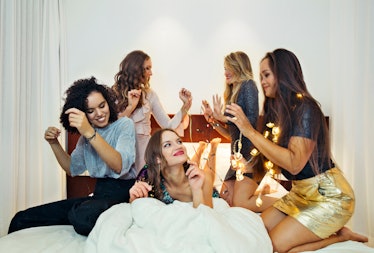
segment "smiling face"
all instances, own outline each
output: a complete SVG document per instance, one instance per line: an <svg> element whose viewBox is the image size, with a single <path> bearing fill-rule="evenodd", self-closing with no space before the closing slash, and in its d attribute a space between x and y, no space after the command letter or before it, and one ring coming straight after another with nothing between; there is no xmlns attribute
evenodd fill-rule
<svg viewBox="0 0 374 253"><path fill-rule="evenodd" d="M152 72L152 62L150 58L149 58L145 60L143 64L143 73L145 80L147 80L148 83L150 79L150 77L151 77L153 73Z"/></svg>
<svg viewBox="0 0 374 253"><path fill-rule="evenodd" d="M175 133L171 131L163 131L161 139L161 143L162 155L167 162L169 166L180 165L187 161L188 158L187 155L186 147L184 146L182 141L180 137Z"/></svg>
<svg viewBox="0 0 374 253"><path fill-rule="evenodd" d="M276 79L273 72L270 67L270 63L269 59L265 58L265 59L261 61L260 68L260 76L261 84L263 88L266 97L274 98L276 94Z"/></svg>
<svg viewBox="0 0 374 253"><path fill-rule="evenodd" d="M231 67L227 64L224 64L224 72L226 84L230 84L234 83L235 74Z"/></svg>
<svg viewBox="0 0 374 253"><path fill-rule="evenodd" d="M93 126L97 127L102 128L108 125L109 122L110 112L109 106L107 102L101 93L96 91L93 91L88 95L87 100L87 109L86 114L88 119Z"/></svg>

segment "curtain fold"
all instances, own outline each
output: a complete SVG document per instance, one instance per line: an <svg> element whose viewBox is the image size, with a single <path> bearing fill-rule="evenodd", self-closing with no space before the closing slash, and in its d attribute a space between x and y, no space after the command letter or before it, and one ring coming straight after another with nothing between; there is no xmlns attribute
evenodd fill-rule
<svg viewBox="0 0 374 253"><path fill-rule="evenodd" d="M0 161L1 165L0 204L0 236L6 234L10 220L16 212L32 206L63 199L66 195L65 175L59 166L48 144L44 139L44 130L51 125L59 127L59 116L62 99L61 82L65 80L65 73L61 70L64 65L63 60L59 55L65 51L64 39L65 33L60 15L61 9L59 0L44 1L40 0L1 0L0 5L1 56L0 61L0 81L1 85L0 94L1 131L0 136L1 148ZM65 142L62 136L60 141Z"/></svg>
<svg viewBox="0 0 374 253"><path fill-rule="evenodd" d="M374 101L371 97L374 93L374 87L373 83L374 77L374 47L374 18L373 14L374 2L370 0L355 1L351 0L332 0L330 11L330 57L332 94L331 95L332 108L331 127L333 150L336 160L352 185L355 192L356 202L355 212L348 225L352 230L369 236L369 246L374 246L374 206L371 194L373 190L374 171L371 165L373 156L372 145L374 141L374 136L372 128L374 124L373 112L374 108Z"/></svg>

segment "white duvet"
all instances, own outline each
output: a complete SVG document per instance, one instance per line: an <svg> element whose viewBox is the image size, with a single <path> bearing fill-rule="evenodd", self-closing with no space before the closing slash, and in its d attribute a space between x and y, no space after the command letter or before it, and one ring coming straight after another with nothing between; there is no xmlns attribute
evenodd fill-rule
<svg viewBox="0 0 374 253"><path fill-rule="evenodd" d="M158 200L149 198L135 200L131 205L126 203L113 206L99 217L95 227L86 240L85 252L89 253L96 252L126 252L137 253L152 252L156 253L179 252L202 252L206 253L213 252L221 253L234 252L252 252L261 253L272 252L271 242L259 215L242 208L230 208L223 199L214 199L214 209L201 205L197 208L193 208L190 203L185 203L177 201L170 205L166 205Z"/></svg>

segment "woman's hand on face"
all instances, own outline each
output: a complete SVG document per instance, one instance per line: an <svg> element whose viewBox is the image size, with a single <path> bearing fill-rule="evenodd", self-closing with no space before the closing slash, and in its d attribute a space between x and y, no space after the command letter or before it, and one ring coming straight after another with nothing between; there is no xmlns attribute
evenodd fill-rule
<svg viewBox="0 0 374 253"><path fill-rule="evenodd" d="M182 88L179 93L179 96L183 103L183 108L186 112L191 108L192 102L192 95L190 91L184 88Z"/></svg>
<svg viewBox="0 0 374 253"><path fill-rule="evenodd" d="M57 138L59 137L61 132L58 128L54 127L48 127L45 132L44 139L50 144L58 143L58 142Z"/></svg>
<svg viewBox="0 0 374 253"><path fill-rule="evenodd" d="M135 199L140 198L148 197L148 192L152 190L152 186L145 182L141 181L136 181L134 185L130 188L129 192L130 196L130 200L129 201L130 203L135 200Z"/></svg>
<svg viewBox="0 0 374 253"><path fill-rule="evenodd" d="M213 111L209 104L207 100L202 100L201 112L202 110L204 117L205 118L207 122L212 122L214 118L213 117Z"/></svg>
<svg viewBox="0 0 374 253"><path fill-rule="evenodd" d="M70 108L64 113L69 115L69 122L71 127L76 127L80 134L86 138L87 138L91 137L94 131L93 128L90 123L86 116L86 114L78 109L74 108Z"/></svg>
<svg viewBox="0 0 374 253"><path fill-rule="evenodd" d="M234 103L231 104L226 106L226 112L231 115L232 115L232 117L228 116L226 116L226 119L231 122L235 124L240 130L240 131L244 132L246 130L253 130L253 127L244 113L241 107L238 105Z"/></svg>
<svg viewBox="0 0 374 253"><path fill-rule="evenodd" d="M190 165L186 172L186 175L188 179L192 191L201 190L203 186L205 178L205 175L203 170L201 170L195 162L188 161L188 162Z"/></svg>

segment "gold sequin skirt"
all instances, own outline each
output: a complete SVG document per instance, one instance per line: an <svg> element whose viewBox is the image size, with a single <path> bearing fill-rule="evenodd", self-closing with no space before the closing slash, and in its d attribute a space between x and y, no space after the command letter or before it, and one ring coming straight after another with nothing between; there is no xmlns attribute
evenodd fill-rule
<svg viewBox="0 0 374 253"><path fill-rule="evenodd" d="M328 237L337 231L345 225L351 217L354 211L355 201L354 193L350 185L344 177L341 171L337 168L333 168L312 178L301 180L296 180L292 182L292 188L290 192L282 198L275 202L273 206L279 210L296 219L315 234L319 237L323 239Z"/></svg>

